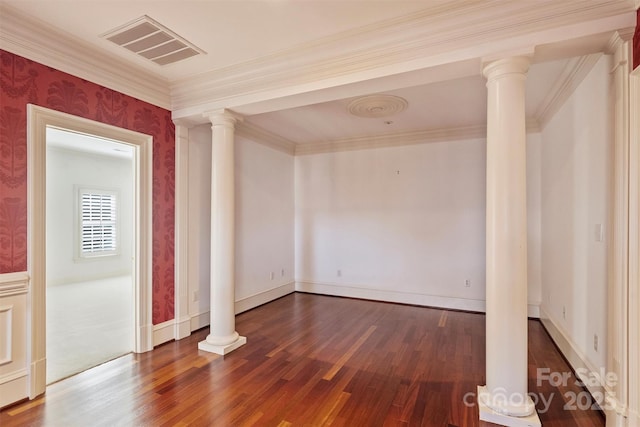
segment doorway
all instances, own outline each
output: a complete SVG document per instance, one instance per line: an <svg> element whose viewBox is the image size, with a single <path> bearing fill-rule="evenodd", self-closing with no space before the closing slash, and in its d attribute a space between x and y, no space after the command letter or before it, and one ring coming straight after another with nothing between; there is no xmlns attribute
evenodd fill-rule
<svg viewBox="0 0 640 427"><path fill-rule="evenodd" d="M151 136L127 130L33 105L28 105L28 139L29 225L28 268L30 279L31 322L28 332L30 336L30 399L44 393L47 382L47 255L47 199L48 195L47 180L47 130L67 132L83 138L97 138L118 144L115 148L124 149L131 153L132 177L132 209L133 215L131 251L129 255L133 313L132 350L138 353L152 350L151 291L151 257L152 155L153 140ZM101 188L85 188L81 185L73 189L80 204L83 197L96 197L102 203L110 203L109 189ZM104 239L89 239L77 246L73 256L81 256L82 245L98 245L97 252L113 249L108 229L103 227L100 231ZM66 237L70 239L80 238L81 232L79 228ZM83 210L78 210L80 217Z"/></svg>
<svg viewBox="0 0 640 427"><path fill-rule="evenodd" d="M134 213L133 147L127 144L47 126L46 133L46 313L47 385L133 351L133 257Z"/></svg>

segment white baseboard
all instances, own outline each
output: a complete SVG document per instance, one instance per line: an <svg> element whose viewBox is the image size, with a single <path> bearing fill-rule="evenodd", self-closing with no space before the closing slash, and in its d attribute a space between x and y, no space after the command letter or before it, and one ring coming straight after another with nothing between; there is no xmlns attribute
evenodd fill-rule
<svg viewBox="0 0 640 427"><path fill-rule="evenodd" d="M415 305L476 312L484 313L486 310L486 305L484 300L469 299L453 297L436 296L425 294L375 289L359 286L332 284L320 283L309 281L297 281L295 284L295 291L327 295L347 297ZM539 308L539 304L528 304L528 317L539 318L540 314Z"/></svg>
<svg viewBox="0 0 640 427"><path fill-rule="evenodd" d="M175 337L175 322L173 319L153 326L153 345L154 347L169 341L173 340Z"/></svg>
<svg viewBox="0 0 640 427"><path fill-rule="evenodd" d="M600 373L600 368L596 368L593 364L579 348L564 329L560 326L558 321L551 316L542 306L540 309L540 318L541 322L559 349L576 373L588 371L589 372ZM611 391L601 381L599 383L592 378L584 378L582 382L584 383L587 389L592 396L602 396ZM611 411L604 411L608 418L611 416ZM609 402L615 405L616 402ZM600 376L594 377L599 378Z"/></svg>
<svg viewBox="0 0 640 427"><path fill-rule="evenodd" d="M536 302L538 303L529 303L528 306L528 317L531 318L539 319L540 317L540 302Z"/></svg>
<svg viewBox="0 0 640 427"><path fill-rule="evenodd" d="M210 324L210 313L211 312L207 311L202 313L196 314L191 316L190 323L191 331L197 330L207 326Z"/></svg>
<svg viewBox="0 0 640 427"><path fill-rule="evenodd" d="M235 302L235 313L238 314L274 300L289 294L295 292L295 282L290 282L247 297L240 299Z"/></svg>
<svg viewBox="0 0 640 427"><path fill-rule="evenodd" d="M210 311L205 312L192 315L177 322L173 319L153 326L153 345L154 347L174 339L181 339L189 336L191 332L210 325ZM235 306L235 310L236 314L246 311L291 293L295 292L295 282L290 282L236 301Z"/></svg>
<svg viewBox="0 0 640 427"><path fill-rule="evenodd" d="M191 334L191 316L183 316L183 319L176 320L175 325L175 339L179 340L185 338Z"/></svg>
<svg viewBox="0 0 640 427"><path fill-rule="evenodd" d="M0 409L6 406L28 397L29 397L29 381L27 369L24 368L0 377Z"/></svg>

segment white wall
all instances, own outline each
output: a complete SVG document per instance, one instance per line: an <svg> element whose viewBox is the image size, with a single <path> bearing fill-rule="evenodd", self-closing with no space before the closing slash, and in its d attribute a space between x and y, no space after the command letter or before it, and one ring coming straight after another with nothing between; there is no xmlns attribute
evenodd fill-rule
<svg viewBox="0 0 640 427"><path fill-rule="evenodd" d="M295 158L296 242L296 286L298 290L321 293L481 311L485 309L485 188L486 146L484 138L302 156ZM530 232L538 233L539 227L539 183L539 135L529 137L528 150L532 163L527 177L533 182L530 188ZM529 248L530 303L537 304L540 300L538 236L533 236ZM530 314L537 315L537 306L530 309ZM470 280L470 287L465 286L465 280Z"/></svg>
<svg viewBox="0 0 640 427"><path fill-rule="evenodd" d="M133 171L132 160L110 156L92 154L55 147L47 147L47 198L46 202L47 216L47 285L57 285L131 274L132 268L133 198ZM76 259L77 243L77 190L77 186L101 189L117 190L119 194L120 218L120 227L119 234L120 250L119 254L111 256L80 259Z"/></svg>
<svg viewBox="0 0 640 427"><path fill-rule="evenodd" d="M562 346L570 345L564 352L571 361L574 355L595 368L606 366L607 319L607 248L610 234L608 204L611 198L612 150L612 122L610 102L610 57L603 56L565 104L545 127L542 132L541 169L542 289L542 317L548 320ZM599 223L604 227L604 241L597 241L596 228ZM594 335L598 335L598 350L594 350Z"/></svg>
<svg viewBox="0 0 640 427"><path fill-rule="evenodd" d="M236 260L235 284L236 311L241 312L293 291L294 287L294 213L293 190L293 156L272 149L247 139L236 136L235 142ZM211 130L208 124L190 129L189 134L189 284L189 312L194 320L191 329L207 325L209 308L210 224Z"/></svg>

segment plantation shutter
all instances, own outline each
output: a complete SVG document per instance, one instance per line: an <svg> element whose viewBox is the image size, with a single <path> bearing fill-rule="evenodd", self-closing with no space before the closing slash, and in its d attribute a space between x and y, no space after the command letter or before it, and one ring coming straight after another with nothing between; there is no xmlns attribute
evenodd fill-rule
<svg viewBox="0 0 640 427"><path fill-rule="evenodd" d="M117 248L116 232L117 222L117 206L116 195L107 193L86 191L81 193L81 253L86 256L115 252Z"/></svg>

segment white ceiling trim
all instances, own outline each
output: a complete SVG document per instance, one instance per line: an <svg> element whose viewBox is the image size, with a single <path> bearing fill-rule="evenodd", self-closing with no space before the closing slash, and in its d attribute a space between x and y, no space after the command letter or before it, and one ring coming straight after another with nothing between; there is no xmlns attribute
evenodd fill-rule
<svg viewBox="0 0 640 427"><path fill-rule="evenodd" d="M235 132L237 136L246 138L271 148L291 155L295 155L296 143L253 124L244 121L236 124Z"/></svg>
<svg viewBox="0 0 640 427"><path fill-rule="evenodd" d="M0 4L0 48L48 66L109 88L166 109L171 107L168 81L109 54L96 50L93 46L78 38L69 35L46 23L32 18L4 4Z"/></svg>
<svg viewBox="0 0 640 427"><path fill-rule="evenodd" d="M475 125L461 127L425 130L421 131L393 133L370 136L340 139L332 141L298 144L295 150L295 155L305 155L357 150L390 147L411 145L427 143L469 139L486 138L486 125Z"/></svg>
<svg viewBox="0 0 640 427"><path fill-rule="evenodd" d="M243 137L271 148L292 155L306 155L345 151L401 146L456 140L475 139L486 139L486 125L475 125L425 130L419 131L390 133L377 135L347 138L329 141L323 141L308 143L297 143L246 121L236 124L235 134L239 137ZM535 118L528 118L526 122L526 133L536 133L542 131L538 122Z"/></svg>
<svg viewBox="0 0 640 427"><path fill-rule="evenodd" d="M283 89L290 95L293 86L334 79L330 84L343 84L436 65L435 60L443 63L491 54L544 43L632 26L635 19L633 5L631 1L579 2L554 1L531 7L525 2L508 2L492 0L445 7L430 8L419 13L362 27L249 61L176 81L171 84L172 106L177 111L200 105L216 100L228 107L234 107L231 98ZM572 26L568 30L558 31L563 26Z"/></svg>
<svg viewBox="0 0 640 427"><path fill-rule="evenodd" d="M547 95L535 113L535 116L541 127L545 127L546 125L562 106L569 98L595 65L602 54L592 54L577 58L572 58L567 64Z"/></svg>
<svg viewBox="0 0 640 427"><path fill-rule="evenodd" d="M331 141L300 144L296 145L295 150L295 155L308 155L335 152L403 146L457 140L480 139L486 139L486 125L473 125L457 127L425 130L419 131L394 133L371 136L348 138ZM527 133L532 133L539 132L538 122L534 120L527 120Z"/></svg>

